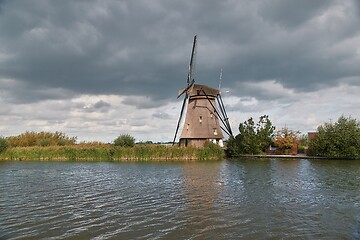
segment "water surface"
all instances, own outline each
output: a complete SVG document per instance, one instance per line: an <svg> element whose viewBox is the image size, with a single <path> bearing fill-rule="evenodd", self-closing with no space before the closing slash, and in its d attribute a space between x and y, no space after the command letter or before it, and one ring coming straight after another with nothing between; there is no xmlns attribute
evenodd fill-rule
<svg viewBox="0 0 360 240"><path fill-rule="evenodd" d="M242 239L360 239L360 161L292 160L244 160L205 162L168 163L46 162L0 162L0 239Z"/></svg>

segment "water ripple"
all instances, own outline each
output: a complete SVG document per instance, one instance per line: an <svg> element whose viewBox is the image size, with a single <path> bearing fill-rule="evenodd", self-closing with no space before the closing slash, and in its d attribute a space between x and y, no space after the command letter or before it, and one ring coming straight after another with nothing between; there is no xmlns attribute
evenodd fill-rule
<svg viewBox="0 0 360 240"><path fill-rule="evenodd" d="M318 161L296 160L292 161L276 160L244 160L201 163L134 163L130 164L100 163L48 163L40 162L20 163L0 163L0 239L168 239L236 239L240 238L269 239L359 239L360 233L360 162Z"/></svg>

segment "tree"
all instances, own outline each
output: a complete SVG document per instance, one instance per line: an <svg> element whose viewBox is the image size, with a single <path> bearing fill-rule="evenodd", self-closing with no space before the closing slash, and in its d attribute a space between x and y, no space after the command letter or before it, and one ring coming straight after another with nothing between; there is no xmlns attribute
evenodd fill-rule
<svg viewBox="0 0 360 240"><path fill-rule="evenodd" d="M228 156L235 156L239 154L257 154L265 151L265 148L272 143L272 138L275 128L272 124L267 115L262 115L256 125L252 117L243 123L240 123L239 128L239 134L234 138L229 139L227 146L227 152Z"/></svg>
<svg viewBox="0 0 360 240"><path fill-rule="evenodd" d="M281 129L277 131L276 130L274 143L277 148L278 148L282 151L284 151L288 149L292 149L294 145L298 144L298 142L300 131L296 131L289 129L286 127L285 127Z"/></svg>
<svg viewBox="0 0 360 240"><path fill-rule="evenodd" d="M311 155L328 157L343 158L360 158L360 123L355 119L348 117L340 116L338 121L334 123L330 122L325 124L318 127L316 137L309 142L309 154Z"/></svg>
<svg viewBox="0 0 360 240"><path fill-rule="evenodd" d="M135 144L135 138L132 136L128 134L123 134L119 136L114 140L114 144L115 146L128 147L133 147Z"/></svg>
<svg viewBox="0 0 360 240"><path fill-rule="evenodd" d="M265 115L261 116L257 125L257 131L259 149L263 152L265 151L266 147L268 147L273 141L273 134L275 130L275 127L274 127L269 119L268 115Z"/></svg>

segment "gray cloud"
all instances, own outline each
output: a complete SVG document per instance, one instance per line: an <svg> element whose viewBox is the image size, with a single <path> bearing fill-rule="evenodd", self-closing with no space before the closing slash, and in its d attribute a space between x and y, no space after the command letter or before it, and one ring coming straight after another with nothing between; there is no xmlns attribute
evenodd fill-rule
<svg viewBox="0 0 360 240"><path fill-rule="evenodd" d="M99 101L93 104L87 104L82 106L82 109L87 112L100 112L104 113L109 111L111 108L111 104L108 103L102 100Z"/></svg>
<svg viewBox="0 0 360 240"><path fill-rule="evenodd" d="M335 1L325 0L320 0L316 1L308 0L299 1L293 0L276 0L272 1L264 1L260 3L259 9L259 13L265 20L269 20L274 22L282 27L291 28L297 27L307 22L329 7Z"/></svg>
<svg viewBox="0 0 360 240"><path fill-rule="evenodd" d="M137 109L147 109L156 108L166 104L166 101L162 100L158 100L156 101L149 96L148 95L146 96L131 96L125 97L123 101L122 102L123 104L132 106L136 106Z"/></svg>
<svg viewBox="0 0 360 240"><path fill-rule="evenodd" d="M223 88L231 90L231 96L242 98L247 97L260 101L270 101L282 108L282 102L294 103L300 101L296 94L315 93L347 84L354 87L360 84L360 69L358 65L360 58L360 3L354 0L288 1L284 0L234 1L168 1L158 0L150 1L80 1L16 0L8 1L0 0L0 101L8 106L0 111L4 115L9 114L9 110L24 104L32 105L48 101L70 100L83 95L121 96L122 108L135 107L135 111L149 110L147 114L155 119L168 120L175 114L168 115L160 108L176 100L177 91L185 85L193 35L198 34L195 78L197 82L215 87L219 85L219 70L223 68ZM76 110L98 118L97 113L110 113L116 106L104 98L95 102L78 102L57 106L64 114L63 125L74 126L65 121L68 115L75 114L78 118L83 117ZM263 111L259 106L241 102L229 106L232 110L239 109L248 113ZM105 127L113 119L101 119ZM133 119L136 126L144 123Z"/></svg>
<svg viewBox="0 0 360 240"><path fill-rule="evenodd" d="M206 5L186 2L176 4L157 2L152 7L144 2L75 2L67 1L60 3L50 1L40 5L33 2L12 1L3 3L7 13L2 14L1 32L5 33L2 41L5 51L14 56L2 64L1 71L4 77L17 79L27 83L45 87L70 89L77 92L94 93L113 93L135 95L147 95L154 99L170 98L173 93L168 90L179 88L186 76L186 66L189 58L192 30L200 34L198 61L199 81L215 81L220 67L225 67L231 81L248 81L252 79L259 81L269 78L278 79L290 87L304 89L318 81L331 83L345 74L359 74L355 69L346 69L338 64L341 56L346 59L350 53L344 53L339 56L327 52L327 45L319 49L320 40L325 38L332 44L332 38L317 31L301 34L294 33L300 23L307 22L331 6L329 1L284 2L279 1L261 2L258 7L260 16L248 8L257 7L245 4L209 2ZM265 17L271 21L278 21L293 28L284 31L260 19ZM248 27L241 24L242 18L248 20ZM181 16L182 9L188 15ZM248 36L248 41L241 36ZM339 22L339 28L344 26Z"/></svg>
<svg viewBox="0 0 360 240"><path fill-rule="evenodd" d="M156 118L163 119L170 119L171 117L170 115L164 112L155 112L152 116Z"/></svg>
<svg viewBox="0 0 360 240"><path fill-rule="evenodd" d="M108 103L101 100L99 101L94 104L94 108L97 109L104 109L104 108L106 109L112 106L111 105L111 104Z"/></svg>
<svg viewBox="0 0 360 240"><path fill-rule="evenodd" d="M206 82L216 85L219 68L223 67L229 77L227 84L231 86L233 81L259 81L274 79L282 82L284 86L302 91L312 90L336 83L339 77L349 77L360 74L356 66L342 64L343 60L354 58L354 52L346 49L335 52L331 51L334 46L359 31L355 11L349 8L353 5L343 6L350 16L343 18L331 17L325 24L309 23L335 5L342 6L341 2L321 1L291 1L275 0L270 2L262 1L255 3L210 1L205 4L188 2L174 3L156 1L151 4L145 1L130 2L116 1L101 2L97 1L63 1L59 2L45 1L41 4L36 1L9 1L1 3L5 10L1 15L0 29L2 33L1 41L5 53L14 56L3 62L0 66L2 77L16 79L30 85L52 88L62 88L81 93L99 94L146 95L153 99L172 98L184 82L193 33L198 32L200 36L198 52L197 76L200 82Z"/></svg>

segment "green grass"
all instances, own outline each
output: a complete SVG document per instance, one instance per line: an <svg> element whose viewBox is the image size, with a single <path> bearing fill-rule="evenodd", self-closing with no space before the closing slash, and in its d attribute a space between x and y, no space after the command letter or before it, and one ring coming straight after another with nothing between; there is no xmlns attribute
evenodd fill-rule
<svg viewBox="0 0 360 240"><path fill-rule="evenodd" d="M6 160L23 161L30 160L53 161L175 161L198 160L217 160L223 157L223 151L220 147L211 145L204 148L197 148L189 147L185 148L176 146L170 146L147 144L142 144L131 147L117 147L110 145L82 145L60 146L50 146L42 147L38 146L32 147L11 147L0 154L0 160Z"/></svg>

